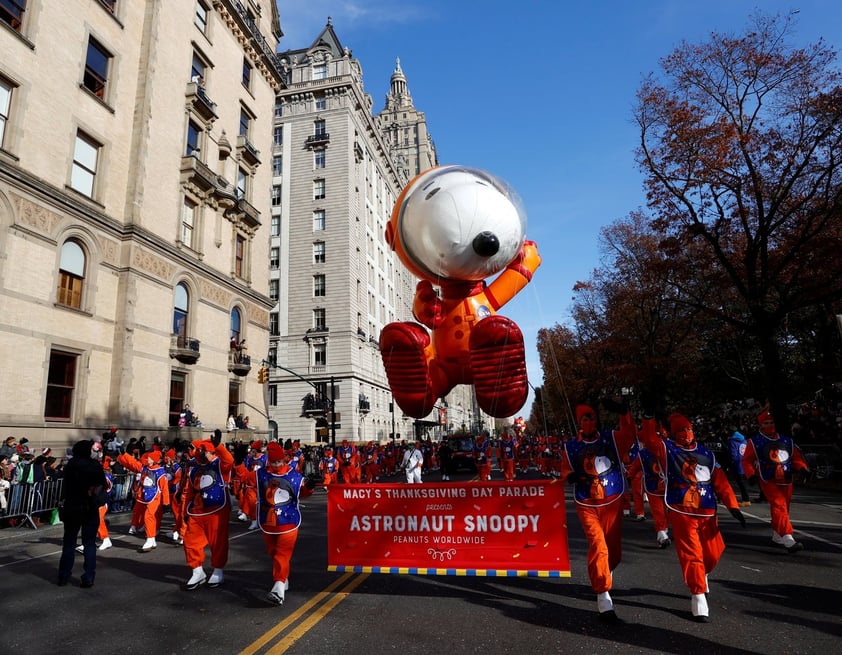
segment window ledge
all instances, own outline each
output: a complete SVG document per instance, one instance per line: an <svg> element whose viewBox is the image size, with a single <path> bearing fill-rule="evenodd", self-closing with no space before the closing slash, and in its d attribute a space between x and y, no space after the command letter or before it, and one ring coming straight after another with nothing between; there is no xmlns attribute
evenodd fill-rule
<svg viewBox="0 0 842 655"><path fill-rule="evenodd" d="M110 9L100 0L99 4L106 13L119 25L120 29L126 29L123 23L115 14L115 12Z"/></svg>
<svg viewBox="0 0 842 655"><path fill-rule="evenodd" d="M31 41L23 34L4 21L0 21L0 26L5 29L19 39L31 50L35 51L35 44Z"/></svg>
<svg viewBox="0 0 842 655"><path fill-rule="evenodd" d="M11 163L17 164L20 160L18 156L15 155L11 152L1 147L0 148L0 159L9 161Z"/></svg>
<svg viewBox="0 0 842 655"><path fill-rule="evenodd" d="M54 308L68 311L72 313L81 315L93 318L94 314L84 309L76 308L56 302L53 303Z"/></svg>
<svg viewBox="0 0 842 655"><path fill-rule="evenodd" d="M112 114L116 114L114 108L104 100L100 98L83 84L81 82L78 87L87 95L100 104Z"/></svg>
<svg viewBox="0 0 842 655"><path fill-rule="evenodd" d="M65 190L73 194L74 197L82 200L95 206L104 212L105 206L101 203L97 201L93 198L75 189L69 185L65 185Z"/></svg>
<svg viewBox="0 0 842 655"><path fill-rule="evenodd" d="M176 247L181 250L194 256L199 260L202 261L204 257L204 253L195 249L180 240L176 240Z"/></svg>

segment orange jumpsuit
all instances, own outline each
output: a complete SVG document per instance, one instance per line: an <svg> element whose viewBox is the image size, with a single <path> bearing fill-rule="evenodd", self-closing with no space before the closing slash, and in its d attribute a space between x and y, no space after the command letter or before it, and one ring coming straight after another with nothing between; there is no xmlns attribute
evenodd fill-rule
<svg viewBox="0 0 842 655"><path fill-rule="evenodd" d="M205 558L204 548L209 546L211 551L211 564L216 569L223 569L227 562L229 542L229 524L231 505L227 488L234 465L234 458L223 444L214 447L210 441L197 442L197 450L195 464L186 472L187 480L184 489L185 513L184 519L185 523L183 538L186 561L188 566L193 569L203 566ZM213 454L209 457L205 456L210 461L204 461L200 449Z"/></svg>
<svg viewBox="0 0 842 655"><path fill-rule="evenodd" d="M383 467L385 471L385 474L390 476L396 474L396 469L397 461L395 453L395 448L391 443L385 447L383 461Z"/></svg>
<svg viewBox="0 0 842 655"><path fill-rule="evenodd" d="M304 484L303 476L285 463L277 467L269 465L265 470L254 471L253 483L258 490L257 514L266 549L272 561L272 577L275 582L288 582L291 559L297 539L301 518L298 501L312 494L313 490Z"/></svg>
<svg viewBox="0 0 842 655"><path fill-rule="evenodd" d="M105 518L108 508L108 502L99 508L99 514L100 520L97 532L97 536L100 540L104 540L110 537ZM110 495L113 488L113 476L109 468L104 467L106 482L106 491L110 499Z"/></svg>
<svg viewBox="0 0 842 655"><path fill-rule="evenodd" d="M625 497L623 507L625 509L631 508L634 512L635 517L640 517L645 516L644 501L643 472L637 447L633 446L628 455L629 460L626 464L626 472L628 485L631 496L630 502L627 494Z"/></svg>
<svg viewBox="0 0 842 655"><path fill-rule="evenodd" d="M664 473L657 459L645 445L641 443L637 459L641 467L644 488L648 502L656 534L661 533L666 533L669 527L668 515L664 497L665 491L665 484ZM656 429L654 420L643 420L642 429L649 431L648 438L661 439Z"/></svg>
<svg viewBox="0 0 842 655"><path fill-rule="evenodd" d="M504 437L500 439L498 454L498 461L503 474L504 481L512 481L515 479L515 457L518 446L518 442L514 437L508 438Z"/></svg>
<svg viewBox="0 0 842 655"><path fill-rule="evenodd" d="M338 472L338 463L336 459L332 454L332 449L325 449L325 454L321 459L319 463L319 469L323 477L323 485L326 487L335 482Z"/></svg>
<svg viewBox="0 0 842 655"><path fill-rule="evenodd" d="M488 443L483 439L478 438L474 450L474 454L479 480L486 481L491 479L491 449Z"/></svg>
<svg viewBox="0 0 842 655"><path fill-rule="evenodd" d="M628 413L620 417L620 430L585 433L581 429L576 439L563 442L564 456L561 466L561 475L566 479L574 478L574 498L577 514L588 542L587 569L592 588L598 594L610 591L612 587L612 572L622 559L621 529L622 499L625 492L625 481L620 453L628 452L635 437L633 420Z"/></svg>
<svg viewBox="0 0 842 655"><path fill-rule="evenodd" d="M163 469L157 461L151 466L140 463L145 458L153 454L160 462L160 451L152 451L141 455L141 461L126 453L119 455L117 461L128 470L141 475L136 489L135 501L140 507L143 514L143 523L147 539L155 538L160 528L164 507L170 504L169 486Z"/></svg>
<svg viewBox="0 0 842 655"><path fill-rule="evenodd" d="M340 466L340 471L343 483L348 484L359 484L361 481L361 476L359 454L356 447L344 440L342 444L337 450L336 456Z"/></svg>
<svg viewBox="0 0 842 655"><path fill-rule="evenodd" d="M770 437L761 433L748 439L742 462L746 479L758 475L761 492L769 504L772 530L780 537L793 534L789 511L793 492L792 475L793 470L809 471L809 468L799 448L790 440L775 433Z"/></svg>
<svg viewBox="0 0 842 655"><path fill-rule="evenodd" d="M380 454L377 447L370 441L369 444L362 454L363 458L362 468L364 469L363 481L366 483L373 483L377 481L380 475Z"/></svg>
<svg viewBox="0 0 842 655"><path fill-rule="evenodd" d="M181 535L182 525L182 505L178 500L178 492L182 475L182 466L174 462L175 454L168 452L165 456L165 468L167 477L171 501L170 506L173 516L173 532Z"/></svg>
<svg viewBox="0 0 842 655"><path fill-rule="evenodd" d="M718 527L717 513L717 497L728 509L738 509L739 505L727 477L710 452L703 446L694 442L690 445L683 446L671 439L662 440L656 436L653 419L643 419L644 427L641 433L643 444L654 456L665 473L666 483L665 499L673 531L673 539L686 586L693 595L704 594L707 590L707 576L717 565L725 549L725 544Z"/></svg>
<svg viewBox="0 0 842 655"><path fill-rule="evenodd" d="M256 449L252 449L251 453L244 459L243 463L235 467L235 473L236 477L239 482L240 493L238 497L239 509L251 520L256 520L256 512L257 492L255 487L253 486L254 480L253 472L258 468L267 466L266 455L261 453Z"/></svg>
<svg viewBox="0 0 842 655"><path fill-rule="evenodd" d="M519 439L517 450L517 459L518 469L523 473L529 472L528 471L530 463L531 445L524 439Z"/></svg>

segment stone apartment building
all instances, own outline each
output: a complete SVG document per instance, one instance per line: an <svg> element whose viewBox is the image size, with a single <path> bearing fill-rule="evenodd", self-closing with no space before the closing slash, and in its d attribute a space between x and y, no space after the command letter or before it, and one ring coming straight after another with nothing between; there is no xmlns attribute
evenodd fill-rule
<svg viewBox="0 0 842 655"><path fill-rule="evenodd" d="M270 373L267 391L272 434L305 442L348 439L354 441L385 441L394 434L399 440L417 434L438 437L448 428L481 423L469 387L459 387L421 422L405 416L393 402L378 349L379 332L388 322L410 319L416 279L408 274L386 243L384 233L395 201L403 186L419 172L438 164L434 143L427 132L425 115L414 107L404 74L398 60L383 111L373 116L373 100L365 90L361 63L342 45L330 20L309 47L280 53L281 62L290 72L289 84L278 92L275 108L270 255L270 297L278 302L270 314ZM330 422L331 397L336 421Z"/></svg>
<svg viewBox="0 0 842 655"><path fill-rule="evenodd" d="M224 426L229 413L249 415L251 427L268 428L263 395L248 354L268 352L270 298L268 276L273 107L288 78L275 52L282 31L274 0L184 0L161 2L138 0L12 0L0 4L0 259L0 431L28 438L33 445L62 445L118 425L123 436L167 435L187 402L207 430Z"/></svg>

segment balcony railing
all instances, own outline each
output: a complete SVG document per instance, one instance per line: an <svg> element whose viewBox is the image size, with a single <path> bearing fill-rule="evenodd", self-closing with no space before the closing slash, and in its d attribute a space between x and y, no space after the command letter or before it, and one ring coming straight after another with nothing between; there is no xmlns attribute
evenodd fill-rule
<svg viewBox="0 0 842 655"><path fill-rule="evenodd" d="M169 357L186 364L195 364L200 356L200 341L196 339L180 334L172 334L169 352Z"/></svg>
<svg viewBox="0 0 842 655"><path fill-rule="evenodd" d="M250 356L239 351L233 350L229 352L228 363L228 371L240 376L247 376L251 370L251 360Z"/></svg>
<svg viewBox="0 0 842 655"><path fill-rule="evenodd" d="M237 135L236 146L237 150L244 162L251 166L258 166L261 162L260 157L260 153L245 135Z"/></svg>
<svg viewBox="0 0 842 655"><path fill-rule="evenodd" d="M192 81L187 84L187 97L191 102L193 107L199 115L206 121L211 121L218 118L217 107L216 103L212 102L206 93L205 88L198 83Z"/></svg>
<svg viewBox="0 0 842 655"><path fill-rule="evenodd" d="M357 335L362 341L366 341L367 336L366 332L361 328L357 328Z"/></svg>
<svg viewBox="0 0 842 655"><path fill-rule="evenodd" d="M306 140L306 147L312 147L329 143L330 139L329 133L316 133L318 134L309 135Z"/></svg>
<svg viewBox="0 0 842 655"><path fill-rule="evenodd" d="M203 192L206 192L217 187L219 176L215 173L204 163L198 158L198 150L193 153L182 157L181 170L181 176L182 182L190 181Z"/></svg>
<svg viewBox="0 0 842 655"><path fill-rule="evenodd" d="M253 228L259 227L261 225L260 216L260 211L249 202L243 198L239 198L237 201L237 211L242 215L242 219L244 223Z"/></svg>
<svg viewBox="0 0 842 655"><path fill-rule="evenodd" d="M253 41L257 46L265 57L275 73L287 86L290 81L290 72L285 70L279 58L274 49L270 47L265 38L261 33L253 19L249 16L248 12L241 2L235 0L234 5L240 18L246 26Z"/></svg>
<svg viewBox="0 0 842 655"><path fill-rule="evenodd" d="M327 415L330 409L330 401L325 398L318 397L313 394L307 394L303 400L302 409L302 416L314 417L325 416Z"/></svg>

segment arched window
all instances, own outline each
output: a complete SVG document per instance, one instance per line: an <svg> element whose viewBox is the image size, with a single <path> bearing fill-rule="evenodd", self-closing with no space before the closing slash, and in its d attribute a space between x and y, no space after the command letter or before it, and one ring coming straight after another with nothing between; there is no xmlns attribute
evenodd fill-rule
<svg viewBox="0 0 842 655"><path fill-rule="evenodd" d="M173 316L173 333L183 337L187 337L187 321L189 309L189 293L184 283L179 283L175 289L175 296Z"/></svg>
<svg viewBox="0 0 842 655"><path fill-rule="evenodd" d="M86 258L83 249L76 241L68 240L63 245L61 251L57 297L57 303L80 310L82 306L82 296L85 274Z"/></svg>
<svg viewBox="0 0 842 655"><path fill-rule="evenodd" d="M231 312L231 337L232 343L240 344L241 340L241 316L239 308L234 308Z"/></svg>

